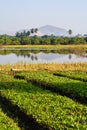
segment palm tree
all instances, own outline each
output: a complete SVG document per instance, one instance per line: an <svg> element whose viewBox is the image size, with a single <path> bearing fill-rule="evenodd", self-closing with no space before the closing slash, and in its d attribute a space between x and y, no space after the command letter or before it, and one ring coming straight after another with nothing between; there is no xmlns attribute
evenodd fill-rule
<svg viewBox="0 0 87 130"><path fill-rule="evenodd" d="M70 28L68 31L69 36L71 36L72 32L72 30Z"/></svg>
<svg viewBox="0 0 87 130"><path fill-rule="evenodd" d="M27 31L26 34L28 36L30 36L30 31Z"/></svg>
<svg viewBox="0 0 87 130"><path fill-rule="evenodd" d="M38 32L38 28L35 28L34 31L36 34Z"/></svg>
<svg viewBox="0 0 87 130"><path fill-rule="evenodd" d="M34 29L32 27L31 31L32 35L34 33Z"/></svg>

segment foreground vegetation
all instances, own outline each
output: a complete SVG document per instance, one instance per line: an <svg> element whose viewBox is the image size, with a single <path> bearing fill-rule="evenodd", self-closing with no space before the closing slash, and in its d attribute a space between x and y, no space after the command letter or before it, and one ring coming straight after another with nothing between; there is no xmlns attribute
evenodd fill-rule
<svg viewBox="0 0 87 130"><path fill-rule="evenodd" d="M40 85L42 87L50 90L53 91L60 93L63 95L65 95L77 100L81 101L82 102L86 102L87 104L87 84L79 81L77 80L73 80L66 77L55 76L44 71L39 72L41 71L37 72L29 72L31 73L27 72L29 73L25 72L24 74L24 72L16 74L15 77L20 78L20 79L23 78L28 81L32 81L30 82Z"/></svg>
<svg viewBox="0 0 87 130"><path fill-rule="evenodd" d="M20 128L16 125L18 124L14 123L14 121L5 114L1 108L1 101L0 104L0 130L20 130Z"/></svg>
<svg viewBox="0 0 87 130"><path fill-rule="evenodd" d="M73 71L67 72L69 71L57 71L59 72L55 72L54 75L58 76L67 77L71 79L74 79L79 80L85 82L87 82L87 72L81 71Z"/></svg>
<svg viewBox="0 0 87 130"><path fill-rule="evenodd" d="M23 116L27 115L28 117L33 119L32 123L34 121L34 129L41 130L62 130L64 129L69 130L67 129L74 130L72 129L79 130L86 130L87 126L87 102L85 105L83 101L87 101L87 83L77 80L70 79L66 77L62 77L53 75L53 72L40 71L32 72L16 72L12 71L8 72L7 73L3 71L4 72L0 72L0 97L4 98L3 104L4 103L8 101L8 105L10 101L11 103L11 108L8 109L10 110L16 106L16 110L17 112L17 108L25 114ZM51 87L57 90L61 89L63 92L62 94L61 91L57 91L53 92L53 89L46 90ZM78 96L79 98L79 102L75 101ZM68 94L72 96L69 98ZM38 125L36 127L35 123L36 125L35 121ZM67 91L68 95L65 95ZM27 129L29 129L29 126L27 126ZM20 128L25 130L25 126L24 128ZM34 83L36 84L30 84L32 83L30 82ZM32 82L32 81L36 81L37 82ZM85 74L84 77L85 79ZM0 119L1 121L1 116Z"/></svg>

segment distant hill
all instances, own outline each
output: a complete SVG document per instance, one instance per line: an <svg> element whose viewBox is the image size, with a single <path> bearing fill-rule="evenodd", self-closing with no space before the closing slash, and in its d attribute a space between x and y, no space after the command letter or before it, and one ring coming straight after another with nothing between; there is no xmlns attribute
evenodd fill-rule
<svg viewBox="0 0 87 130"><path fill-rule="evenodd" d="M50 25L46 25L38 28L38 32L30 35L33 36L35 35L40 36L47 35L50 36L48 35L60 36L64 36L68 35L68 31L66 29L60 28ZM31 29L23 29L17 32L23 32L24 30L27 31Z"/></svg>
<svg viewBox="0 0 87 130"><path fill-rule="evenodd" d="M39 27L38 29L38 33L36 34L31 34L34 35L42 36L45 35L52 35L52 34L56 36L66 36L68 33L66 29L60 28L50 25L46 25L46 26ZM7 32L6 30L6 32L1 30L0 29L0 34L2 34L15 35L16 33L16 32L23 32L25 30L27 31L31 29L21 29L23 30L20 30L15 32L13 31L8 32L10 31Z"/></svg>
<svg viewBox="0 0 87 130"><path fill-rule="evenodd" d="M45 35L52 35L52 34L56 36L64 36L68 34L66 29L60 28L50 25L45 25L47 26L43 26L38 29L38 34L36 34L40 36Z"/></svg>

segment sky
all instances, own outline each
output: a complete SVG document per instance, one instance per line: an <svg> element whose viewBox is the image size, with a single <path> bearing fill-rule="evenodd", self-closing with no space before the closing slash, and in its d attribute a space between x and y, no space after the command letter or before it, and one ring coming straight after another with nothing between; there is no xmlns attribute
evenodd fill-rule
<svg viewBox="0 0 87 130"><path fill-rule="evenodd" d="M0 0L0 32L5 32L3 33L11 32L15 32L22 29L28 29L36 27L38 28L45 25L52 25L58 27L63 28L67 30L71 29L74 35L75 34L87 34L87 0Z"/></svg>

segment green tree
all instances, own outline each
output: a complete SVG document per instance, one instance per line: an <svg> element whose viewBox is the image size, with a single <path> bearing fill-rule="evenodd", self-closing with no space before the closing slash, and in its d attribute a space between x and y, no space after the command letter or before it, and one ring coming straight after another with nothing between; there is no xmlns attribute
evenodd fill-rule
<svg viewBox="0 0 87 130"><path fill-rule="evenodd" d="M24 45L31 44L30 38L26 36L22 36L21 39L21 44Z"/></svg>
<svg viewBox="0 0 87 130"><path fill-rule="evenodd" d="M34 32L34 28L32 28L31 31L32 35Z"/></svg>
<svg viewBox="0 0 87 130"><path fill-rule="evenodd" d="M54 38L51 38L51 44L55 44L54 45L58 43L58 39L56 37L52 37Z"/></svg>
<svg viewBox="0 0 87 130"><path fill-rule="evenodd" d="M20 33L18 32L16 32L16 37L20 37Z"/></svg>
<svg viewBox="0 0 87 130"><path fill-rule="evenodd" d="M68 33L71 37L72 32L71 28L70 30L69 28Z"/></svg>
<svg viewBox="0 0 87 130"><path fill-rule="evenodd" d="M30 31L27 31L26 34L26 36L30 36Z"/></svg>
<svg viewBox="0 0 87 130"><path fill-rule="evenodd" d="M33 44L36 45L34 44L39 45L40 43L40 38L36 36L32 36L34 37L31 37L31 44Z"/></svg>
<svg viewBox="0 0 87 130"><path fill-rule="evenodd" d="M20 45L20 38L16 37L12 37L12 43L10 44L15 45Z"/></svg>
<svg viewBox="0 0 87 130"><path fill-rule="evenodd" d="M36 34L38 32L38 28L35 28L34 31Z"/></svg>
<svg viewBox="0 0 87 130"><path fill-rule="evenodd" d="M4 39L0 38L0 45L3 45L4 43Z"/></svg>
<svg viewBox="0 0 87 130"><path fill-rule="evenodd" d="M44 40L44 44L48 44L47 45L51 44L51 42L50 38L45 38Z"/></svg>

